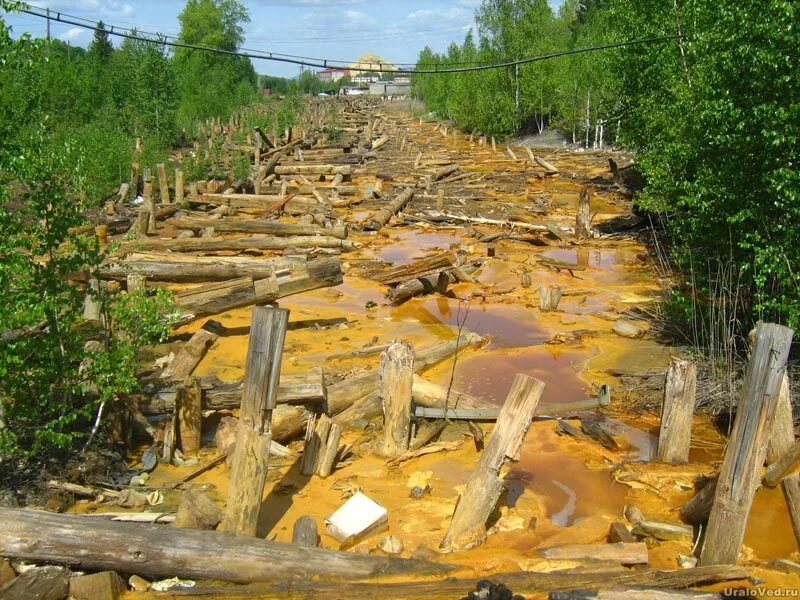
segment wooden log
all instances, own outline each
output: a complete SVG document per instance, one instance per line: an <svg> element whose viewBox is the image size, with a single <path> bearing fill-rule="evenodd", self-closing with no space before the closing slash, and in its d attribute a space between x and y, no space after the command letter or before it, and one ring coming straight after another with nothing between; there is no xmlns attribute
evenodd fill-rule
<svg viewBox="0 0 800 600"><path fill-rule="evenodd" d="M742 567L715 566L673 570L631 569L619 565L611 566L600 563L596 565L539 572L492 573L488 578L493 582L504 584L516 594L539 598L554 590L581 590L575 600L587 600L587 589L607 590L630 589L626 600L669 600L668 596L650 596L650 589L671 590L741 580L743 586L751 571ZM465 579L448 578L425 581L365 582L347 582L347 591L350 596L362 600L450 600L461 597L487 579L484 573L481 578ZM306 581L301 582L251 585L237 590L238 594L245 594L249 597L310 598L317 600L342 600L342 582ZM211 593L219 593L217 586Z"/></svg>
<svg viewBox="0 0 800 600"><path fill-rule="evenodd" d="M451 252L445 252L436 254L382 271L368 277L385 285L390 285L400 283L410 279L428 275L454 266L455 258Z"/></svg>
<svg viewBox="0 0 800 600"><path fill-rule="evenodd" d="M289 311L275 307L255 306L253 310L239 425L225 513L221 526L222 530L250 536L256 536L268 464L269 450L272 439L271 427L272 413L275 409L281 361Z"/></svg>
<svg viewBox="0 0 800 600"><path fill-rule="evenodd" d="M380 209L370 217L365 220L361 225L363 230L370 231L378 231L396 214L400 211L410 202L414 195L414 187L409 187L404 190L393 200L385 207Z"/></svg>
<svg viewBox="0 0 800 600"><path fill-rule="evenodd" d="M767 461L770 465L776 461L790 449L794 440L794 426L788 374L785 374L782 380L774 415L772 421L770 439L767 454ZM796 540L800 543L800 474L794 474L787 477L781 482L782 490L790 516Z"/></svg>
<svg viewBox="0 0 800 600"><path fill-rule="evenodd" d="M560 286L556 285L541 285L539 289L539 300L540 310L545 311L556 311L562 295Z"/></svg>
<svg viewBox="0 0 800 600"><path fill-rule="evenodd" d="M381 362L379 372L379 392L384 414L384 436L380 452L384 457L392 458L400 456L408 450L411 428L412 383L414 368L414 350L408 342L395 342L381 356Z"/></svg>
<svg viewBox="0 0 800 600"><path fill-rule="evenodd" d="M456 164L450 164L439 169L431 175L431 181L438 181L460 170L460 165Z"/></svg>
<svg viewBox="0 0 800 600"><path fill-rule="evenodd" d="M200 379L187 377L183 385L176 388L176 411L178 418L178 429L181 450L183 454L187 456L195 454L199 451L201 444L202 414L202 391Z"/></svg>
<svg viewBox="0 0 800 600"><path fill-rule="evenodd" d="M580 193L577 207L575 231L575 235L580 239L591 238L591 219L590 204L591 194L589 186L584 186Z"/></svg>
<svg viewBox="0 0 800 600"><path fill-rule="evenodd" d="M411 279L386 293L386 297L394 306L399 305L415 296L436 291L440 283L440 279L439 274ZM453 270L442 271L446 276L449 284L457 282L460 278ZM468 275L477 270L479 264L475 263L461 267L461 272Z"/></svg>
<svg viewBox="0 0 800 600"><path fill-rule="evenodd" d="M279 271L290 270L304 270L307 262L306 258L278 257L216 256L210 257L185 254L131 253L123 260L112 260L105 263L99 270L99 276L104 279L122 280L132 276L141 276L154 281L162 281L180 283L201 283L215 281L222 281L249 276L256 280L270 277Z"/></svg>
<svg viewBox="0 0 800 600"><path fill-rule="evenodd" d="M701 565L733 564L737 561L744 535L747 519L759 479L759 472L766 455L769 431L769 418L774 412L793 334L791 329L775 324L760 323L756 329L755 343L748 366L748 374L739 405L733 430L727 446L700 558Z"/></svg>
<svg viewBox="0 0 800 600"><path fill-rule="evenodd" d="M278 404L325 404L326 392L322 368L313 368L303 373L281 375L277 399ZM200 377L203 394L203 410L212 410L236 408L241 404L243 381L224 382L213 376ZM141 382L145 396L138 397L138 408L143 414L153 415L171 412L176 406L176 386L172 383L159 380Z"/></svg>
<svg viewBox="0 0 800 600"><path fill-rule="evenodd" d="M304 447L301 465L301 474L306 475L311 475L315 473L319 460L320 455L324 450L331 424L331 420L328 416L323 414L317 419L310 421L308 425L308 431Z"/></svg>
<svg viewBox="0 0 800 600"><path fill-rule="evenodd" d="M550 163L544 159L538 156L534 157L535 162L544 168L548 174L555 174L560 173L558 169Z"/></svg>
<svg viewBox="0 0 800 600"><path fill-rule="evenodd" d="M553 560L596 560L614 562L626 565L648 564L649 560L647 545L641 541L631 543L595 544L579 544L560 546L544 549L539 552L546 557Z"/></svg>
<svg viewBox="0 0 800 600"><path fill-rule="evenodd" d="M276 166L274 170L275 174L280 176L289 175L335 175L340 174L344 176L348 176L352 174L352 168L350 165L316 164L293 164L284 166Z"/></svg>
<svg viewBox="0 0 800 600"><path fill-rule="evenodd" d="M221 535L217 532L173 528L167 536L161 526L117 522L74 515L19 509L0 508L0 547L5 555L14 559L65 564L81 570L114 570L154 578L180 577L186 579L208 579L241 583L261 581L296 581L308 577L364 578L384 574L402 574L441 573L451 570L451 566L421 561L308 548L243 536Z"/></svg>
<svg viewBox="0 0 800 600"><path fill-rule="evenodd" d="M149 210L143 208L138 211L136 220L133 225L134 232L137 238L141 239L146 237L149 225L150 215Z"/></svg>
<svg viewBox="0 0 800 600"><path fill-rule="evenodd" d="M608 543L634 543L636 540L631 532L626 525L620 522L614 522L609 526Z"/></svg>
<svg viewBox="0 0 800 600"><path fill-rule="evenodd" d="M313 517L306 515L297 519L293 526L292 543L300 546L314 548L319 547L319 536L316 522Z"/></svg>
<svg viewBox="0 0 800 600"><path fill-rule="evenodd" d="M353 250L356 246L352 242L329 236L290 236L280 237L256 235L233 239L213 238L148 239L134 240L122 244L122 252L137 250L154 250L178 252L199 252L259 250L284 250L288 248L330 248L346 250Z"/></svg>
<svg viewBox="0 0 800 600"><path fill-rule="evenodd" d="M207 285L175 294L173 303L185 314L180 322L187 322L194 319L254 304L271 302L277 299L302 292L341 284L342 280L341 263L336 259L319 259L309 262L305 270L276 277L254 281L251 276Z"/></svg>
<svg viewBox="0 0 800 600"><path fill-rule="evenodd" d="M489 441L458 502L451 522L441 547L448 549L467 549L482 544L486 537L486 521L494 509L502 491L503 485L499 475L500 469L507 458L516 460L545 386L543 382L525 375L518 374L507 397Z"/></svg>
<svg viewBox="0 0 800 600"><path fill-rule="evenodd" d="M492 402L461 392L453 390L425 379L415 373L412 383L412 395L415 402L419 407L441 410L446 406L450 409L493 409L499 407Z"/></svg>
<svg viewBox="0 0 800 600"><path fill-rule="evenodd" d="M176 219L172 220L172 225L178 229L200 230L206 227L211 227L220 232L239 232L263 234L282 236L329 236L341 239L346 239L348 235L347 226L337 226L328 228L299 223L285 223L277 221L263 220L251 220L228 218L222 219L194 218Z"/></svg>
<svg viewBox="0 0 800 600"><path fill-rule="evenodd" d="M173 527L184 529L214 530L223 518L223 512L206 493L196 487L188 487L183 491Z"/></svg>
<svg viewBox="0 0 800 600"><path fill-rule="evenodd" d="M218 335L205 329L199 329L192 336L180 349L170 363L164 370L160 376L165 379L176 380L181 381L191 374L210 348L218 338Z"/></svg>
<svg viewBox="0 0 800 600"><path fill-rule="evenodd" d="M774 462L767 469L763 479L763 482L766 487L774 488L786 478L796 474L800 466L800 441L795 441L791 447Z"/></svg>
<svg viewBox="0 0 800 600"><path fill-rule="evenodd" d="M144 179L143 190L143 207L148 213L147 235L155 235L157 232L157 212L154 197L153 198L152 180L148 177Z"/></svg>
<svg viewBox="0 0 800 600"><path fill-rule="evenodd" d="M632 530L633 534L642 537L648 537L664 541L677 540L691 540L693 537L693 528L688 525L647 520L641 520L635 524Z"/></svg>
<svg viewBox="0 0 800 600"><path fill-rule="evenodd" d="M667 370L666 382L662 404L658 446L658 461L676 464L688 462L691 438L692 421L694 414L696 391L696 366L690 361L673 358Z"/></svg>
<svg viewBox="0 0 800 600"><path fill-rule="evenodd" d="M169 183L164 163L158 163L156 166L158 176L161 201L162 204L170 204Z"/></svg>

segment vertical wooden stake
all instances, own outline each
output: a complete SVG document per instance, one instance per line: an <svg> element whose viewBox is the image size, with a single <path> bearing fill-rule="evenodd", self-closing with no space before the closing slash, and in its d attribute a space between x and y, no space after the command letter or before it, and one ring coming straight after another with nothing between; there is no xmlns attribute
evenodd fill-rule
<svg viewBox="0 0 800 600"><path fill-rule="evenodd" d="M138 238L143 238L147 236L150 218L150 211L146 209L140 209L137 216L137 220L134 225L135 229L134 230Z"/></svg>
<svg viewBox="0 0 800 600"><path fill-rule="evenodd" d="M162 204L170 204L169 183L164 163L158 163L156 166L157 170Z"/></svg>
<svg viewBox="0 0 800 600"><path fill-rule="evenodd" d="M260 131L257 128L255 131L254 156L254 165L256 169L260 166L261 160L261 155L262 139Z"/></svg>
<svg viewBox="0 0 800 600"><path fill-rule="evenodd" d="M775 324L762 323L757 326L755 342L749 363L747 376L737 411L734 427L726 449L700 558L700 565L735 564L743 541L747 519L759 480L759 473L764 461L768 444L769 426L776 404L793 334L791 329Z"/></svg>
<svg viewBox="0 0 800 600"><path fill-rule="evenodd" d="M580 193L577 209L575 231L576 236L580 239L585 239L591 237L591 225L590 202L591 194L589 186L584 186Z"/></svg>
<svg viewBox="0 0 800 600"><path fill-rule="evenodd" d="M499 500L504 485L498 474L506 459L518 460L524 440L545 387L543 382L523 374L518 374L503 405L490 438L459 500L447 533L440 547L451 549L466 549L482 544L486 537L486 522Z"/></svg>
<svg viewBox="0 0 800 600"><path fill-rule="evenodd" d="M440 188L437 193L437 209L439 212L443 212L444 208L444 190Z"/></svg>
<svg viewBox="0 0 800 600"><path fill-rule="evenodd" d="M176 388L176 412L178 416L178 426L181 449L184 455L195 454L199 451L201 444L202 406L202 391L199 378L193 377L187 377L182 385Z"/></svg>
<svg viewBox="0 0 800 600"><path fill-rule="evenodd" d="M184 178L184 173L181 169L176 169L175 174L175 202L180 205L184 202L185 183Z"/></svg>
<svg viewBox="0 0 800 600"><path fill-rule="evenodd" d="M767 461L770 465L780 459L794 445L794 426L788 375L785 374L782 380L771 428L769 445L767 452ZM788 508L796 540L800 546L800 474L795 473L781 481L782 489Z"/></svg>
<svg viewBox="0 0 800 600"><path fill-rule="evenodd" d="M561 288L556 285L541 285L539 289L540 310L545 311L556 311L561 298Z"/></svg>
<svg viewBox="0 0 800 600"><path fill-rule="evenodd" d="M144 291L146 288L146 277L142 275L134 274L129 274L126 279L126 288L128 293L133 293L139 291Z"/></svg>
<svg viewBox="0 0 800 600"><path fill-rule="evenodd" d="M244 384L240 414L240 421L234 453L225 515L221 526L222 530L250 536L256 535L268 464L268 458L271 441L271 426L272 412L276 404L282 354L288 320L289 311L275 306L256 306L253 310Z"/></svg>
<svg viewBox="0 0 800 600"><path fill-rule="evenodd" d="M658 447L658 461L672 463L688 463L691 438L692 421L694 412L696 392L696 366L690 361L673 358L667 370L666 381L662 405Z"/></svg>
<svg viewBox="0 0 800 600"><path fill-rule="evenodd" d="M408 450L410 433L414 350L408 342L395 342L382 354L379 375L379 392L383 407L384 419L384 437L381 452L385 457L396 457L402 455Z"/></svg>
<svg viewBox="0 0 800 600"><path fill-rule="evenodd" d="M157 233L157 214L153 196L152 181L151 177L146 177L144 181L143 194L143 208L148 211L148 219L147 234L152 235Z"/></svg>

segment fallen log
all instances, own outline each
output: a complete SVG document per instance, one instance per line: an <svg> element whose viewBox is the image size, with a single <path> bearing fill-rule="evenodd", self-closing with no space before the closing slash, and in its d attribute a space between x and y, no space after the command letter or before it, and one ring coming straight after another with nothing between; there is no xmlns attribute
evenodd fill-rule
<svg viewBox="0 0 800 600"><path fill-rule="evenodd" d="M541 554L550 559L557 560L595 560L615 562L625 565L648 564L649 560L647 545L641 541L632 543L596 544L579 544L554 547L540 550Z"/></svg>
<svg viewBox="0 0 800 600"><path fill-rule="evenodd" d="M440 547L446 549L468 549L484 543L486 536L486 522L497 504L503 489L503 480L498 476L505 459L518 460L520 451L545 386L543 381L518 373L504 403L490 439L460 497L447 532Z"/></svg>
<svg viewBox="0 0 800 600"><path fill-rule="evenodd" d="M438 181L460 170L460 165L456 164L451 164L443 167L439 169L431 175L431 181Z"/></svg>
<svg viewBox="0 0 800 600"><path fill-rule="evenodd" d="M333 248L345 250L353 250L356 246L353 242L329 236L292 236L280 237L256 235L233 239L211 238L148 239L133 240L122 244L122 252L140 250L154 250L180 252L198 252L260 250L284 250L288 248Z"/></svg>
<svg viewBox="0 0 800 600"><path fill-rule="evenodd" d="M651 597L641 588L674 589L683 589L729 581L746 580L750 575L750 570L743 567L718 566L671 570L642 569L638 570L603 565L598 567L582 567L544 572L530 572L497 573L490 576L492 582L503 583L516 594L530 595L559 590L614 589L630 585L632 593L631 600ZM484 574L480 579L456 579L451 577L435 581L389 582L347 582L347 592L351 597L367 600L448 600L464 596L470 589L475 589L479 581L487 578ZM342 586L341 582L303 581L295 582L250 585L238 588L235 592L239 597L276 597L292 599L338 600L342 599ZM219 594L221 589L217 586L212 589L214 594Z"/></svg>
<svg viewBox="0 0 800 600"><path fill-rule="evenodd" d="M329 236L341 239L347 238L348 232L346 226L339 226L327 228L309 224L295 223L285 223L277 221L234 219L227 218L219 219L202 218L192 217L194 218L172 219L172 225L178 229L202 230L207 227L212 227L219 232L238 232L264 234L283 236Z"/></svg>
<svg viewBox="0 0 800 600"><path fill-rule="evenodd" d="M228 280L249 276L256 280L270 277L278 271L304 269L307 262L305 258L228 256L210 257L181 254L131 253L123 260L116 260L105 263L99 270L99 276L103 279L125 280L130 275L143 276L152 281L161 281L181 283L199 283Z"/></svg>
<svg viewBox="0 0 800 600"><path fill-rule="evenodd" d="M367 276L376 281L385 285L391 285L403 282L411 278L420 277L449 268L453 267L455 262L454 256L449 252L437 254L418 260Z"/></svg>
<svg viewBox="0 0 800 600"><path fill-rule="evenodd" d="M385 207L380 209L373 215L361 223L363 230L370 231L379 231L394 215L400 211L410 202L414 195L414 188L411 187L404 190L393 200Z"/></svg>
<svg viewBox="0 0 800 600"><path fill-rule="evenodd" d="M182 381L185 377L189 376L202 359L218 337L215 333L204 329L200 329L182 346L168 366L162 371L162 378L177 381Z"/></svg>
<svg viewBox="0 0 800 600"><path fill-rule="evenodd" d="M293 164L282 166L276 166L274 171L276 175L282 176L285 175L336 175L340 174L344 176L348 176L352 174L352 168L350 165L316 164L309 165L305 164Z"/></svg>
<svg viewBox="0 0 800 600"><path fill-rule="evenodd" d="M442 275L446 278L446 282L450 284L458 282L460 278L453 270L443 270L439 274L412 279L390 290L386 293L386 298L395 306L403 303L415 296L441 290L442 282ZM460 267L461 272L468 275L476 271L481 263L474 263Z"/></svg>
<svg viewBox="0 0 800 600"><path fill-rule="evenodd" d="M303 373L282 375L279 384L277 399L278 404L323 404L327 398L322 368L313 368ZM223 382L214 376L201 377L202 399L202 409L207 410L215 410L238 407L241 401L243 386L242 381ZM141 383L145 395L140 396L138 400L139 410L144 414L152 415L172 412L175 407L177 385L161 380L154 380Z"/></svg>
<svg viewBox="0 0 800 600"><path fill-rule="evenodd" d="M174 577L197 579L209 579L239 583L300 580L315 577L365 578L385 574L436 574L452 570L449 565L417 560L365 555L304 547L242 536L225 535L217 532L186 529L172 529L167 534L161 526L125 523L31 510L0 508L0 546L5 556L16 559L68 565L79 570L111 570L155 578Z"/></svg>
<svg viewBox="0 0 800 600"><path fill-rule="evenodd" d="M210 284L175 294L173 303L183 314L180 322L185 323L198 318L254 304L261 304L274 301L280 298L310 290L342 284L341 264L337 258L326 258L307 262L307 268L276 277L258 280L248 277Z"/></svg>

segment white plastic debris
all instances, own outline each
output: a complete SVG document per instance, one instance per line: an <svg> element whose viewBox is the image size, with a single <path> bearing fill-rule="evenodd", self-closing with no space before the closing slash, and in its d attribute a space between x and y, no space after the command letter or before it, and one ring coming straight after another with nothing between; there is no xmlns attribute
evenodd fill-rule
<svg viewBox="0 0 800 600"><path fill-rule="evenodd" d="M196 586L196 582L189 580L182 580L177 577L153 582L150 585L150 591L167 591L176 588L192 588Z"/></svg>
<svg viewBox="0 0 800 600"><path fill-rule="evenodd" d="M386 509L360 492L357 492L335 512L327 518L325 522L328 532L341 542L348 542L381 528L388 523L388 513Z"/></svg>

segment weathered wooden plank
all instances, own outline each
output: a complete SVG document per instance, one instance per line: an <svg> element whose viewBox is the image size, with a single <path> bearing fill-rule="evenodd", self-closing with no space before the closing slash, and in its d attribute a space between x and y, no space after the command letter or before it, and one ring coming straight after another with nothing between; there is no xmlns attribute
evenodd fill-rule
<svg viewBox="0 0 800 600"><path fill-rule="evenodd" d="M749 361L747 378L742 393L733 430L727 446L700 558L701 565L735 564L743 541L747 519L759 480L759 473L766 455L769 431L769 418L773 414L785 368L793 334L791 329L775 324L760 323L756 329L755 344Z"/></svg>
<svg viewBox="0 0 800 600"><path fill-rule="evenodd" d="M684 360L673 358L667 370L665 390L662 405L658 447L658 460L662 462L675 463L688 463L691 440L691 430L694 413L696 390L696 367L692 362Z"/></svg>
<svg viewBox="0 0 800 600"><path fill-rule="evenodd" d="M329 236L340 239L345 239L348 235L347 226L321 227L317 225L300 223L284 223L279 221L255 219L250 220L244 219L226 218L218 219L191 217L192 218L173 219L170 224L179 229L201 230L207 227L211 227L220 232L239 232L285 236Z"/></svg>

